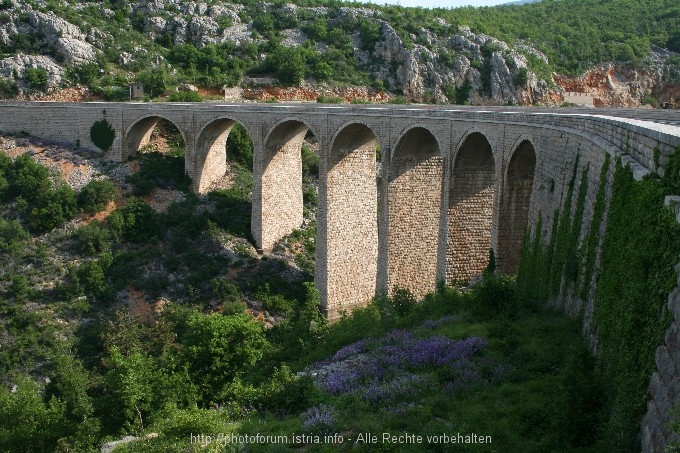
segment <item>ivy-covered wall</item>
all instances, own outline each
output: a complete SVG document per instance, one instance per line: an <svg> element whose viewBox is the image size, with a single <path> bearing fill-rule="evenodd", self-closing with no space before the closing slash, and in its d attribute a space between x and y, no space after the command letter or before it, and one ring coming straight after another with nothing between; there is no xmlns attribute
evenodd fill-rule
<svg viewBox="0 0 680 453"><path fill-rule="evenodd" d="M598 373L608 389L608 418L603 424L603 443L614 451L639 451L641 444L640 425L648 405L650 380L657 367L668 368L666 375L672 376L676 368L665 356L660 359L658 350L674 318L666 303L678 280L674 265L680 261L680 228L673 213L664 204L664 195L680 193L680 147L665 165L664 177L660 179L650 175L638 181L634 179L631 169L608 155L600 169L591 168L589 163L582 164L576 159L565 193L563 206L553 214L551 226L542 225L541 217L526 236L518 276L518 284L521 294L530 299L557 302L584 319L584 332L589 333L598 361ZM654 449L670 440L671 435L663 420L656 420L655 435L643 430L643 450ZM677 393L669 389L675 384L662 382L664 405L680 399L680 386ZM589 173L596 171L599 175L597 193L588 197ZM591 199L589 225L583 226L586 198ZM680 356L680 349L667 354ZM661 412L671 413L667 406Z"/></svg>

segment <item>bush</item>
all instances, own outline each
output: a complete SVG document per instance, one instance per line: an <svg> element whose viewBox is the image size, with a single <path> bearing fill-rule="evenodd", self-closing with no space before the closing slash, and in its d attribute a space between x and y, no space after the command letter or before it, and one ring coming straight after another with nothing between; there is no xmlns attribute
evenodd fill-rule
<svg viewBox="0 0 680 453"><path fill-rule="evenodd" d="M143 153L140 158L140 167L139 171L127 177L127 181L134 185L133 193L138 196L148 195L154 187L174 189L188 192L191 186L191 180L185 172L185 158L182 156L175 156L167 155L157 152Z"/></svg>
<svg viewBox="0 0 680 453"><path fill-rule="evenodd" d="M95 220L87 224L82 226L74 233L78 243L78 248L80 252L92 255L110 250L112 243L111 238L111 234L102 222Z"/></svg>
<svg viewBox="0 0 680 453"><path fill-rule="evenodd" d="M43 401L37 384L29 378L22 376L16 384L16 391L12 392L4 385L0 386L0 450L7 451L55 451L58 439L64 434L62 429L66 408L65 404L57 398L51 398L47 403Z"/></svg>
<svg viewBox="0 0 680 453"><path fill-rule="evenodd" d="M187 359L194 382L200 383L206 399L215 400L226 390L226 385L244 371L256 364L258 360L262 358L267 342L264 335L262 326L249 315L241 314L226 316L219 314L204 315L199 313L193 313L187 321L187 330L181 341L186 348Z"/></svg>
<svg viewBox="0 0 680 453"><path fill-rule="evenodd" d="M104 180L94 180L88 183L80 192L78 196L78 205L81 210L89 214L94 214L104 209L109 202L115 201L118 197L118 192L116 187L112 181L108 179Z"/></svg>
<svg viewBox="0 0 680 453"><path fill-rule="evenodd" d="M168 101L173 102L202 102L203 99L198 92L192 91L178 91L174 92L169 96Z"/></svg>
<svg viewBox="0 0 680 453"><path fill-rule="evenodd" d="M92 126L90 130L90 137L92 142L103 151L108 151L111 147L115 138L115 131L109 122L104 117L103 119L96 121Z"/></svg>
<svg viewBox="0 0 680 453"><path fill-rule="evenodd" d="M24 76L28 84L33 88L41 90L46 88L48 78L46 69L36 68L26 68Z"/></svg>
<svg viewBox="0 0 680 453"><path fill-rule="evenodd" d="M28 154L23 154L15 159L14 163L8 173L9 187L6 193L10 198L15 197L20 195L30 203L34 203L45 195L51 189L51 183L49 177L49 171L43 166L39 164Z"/></svg>
<svg viewBox="0 0 680 453"><path fill-rule="evenodd" d="M337 104L342 103L345 101L343 99L339 97L321 95L316 98L317 103L333 104Z"/></svg>
<svg viewBox="0 0 680 453"><path fill-rule="evenodd" d="M7 221L0 216L0 251L14 253L23 247L23 242L24 242L31 238L29 234L18 221L14 220Z"/></svg>
<svg viewBox="0 0 680 453"><path fill-rule="evenodd" d="M515 292L515 286L513 281L508 277L491 274L487 274L482 282L474 287L475 302L471 309L474 314L487 319L502 318L511 318L515 316L516 312L519 308L518 298Z"/></svg>
<svg viewBox="0 0 680 453"><path fill-rule="evenodd" d="M62 225L72 218L76 212L76 199L75 192L68 186L64 184L54 190L50 190L40 199L30 212L28 219L28 223L30 227L38 232L46 232Z"/></svg>
<svg viewBox="0 0 680 453"><path fill-rule="evenodd" d="M117 209L111 214L107 220L114 236L120 236L129 241L134 242L145 242L161 233L160 223L156 212L141 199L132 197L124 207Z"/></svg>
<svg viewBox="0 0 680 453"><path fill-rule="evenodd" d="M520 68L518 72L513 76L513 82L515 87L517 88L522 87L526 87L526 86L528 82L528 72L527 68Z"/></svg>
<svg viewBox="0 0 680 453"><path fill-rule="evenodd" d="M653 107L654 108L659 108L659 103L657 99L653 97L648 93L646 93L643 97L641 101L642 105L647 105L647 104Z"/></svg>

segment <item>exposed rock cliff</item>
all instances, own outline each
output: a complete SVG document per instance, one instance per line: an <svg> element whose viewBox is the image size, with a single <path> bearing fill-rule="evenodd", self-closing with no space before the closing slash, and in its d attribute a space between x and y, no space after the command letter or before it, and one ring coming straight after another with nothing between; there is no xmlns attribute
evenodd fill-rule
<svg viewBox="0 0 680 453"><path fill-rule="evenodd" d="M129 82L139 70L157 66L167 67L171 73L176 70L165 60L167 53L158 43L168 48L188 42L199 49L212 44L231 43L237 51L247 48L264 69L274 39L286 47L313 46L320 59L333 43L331 36L309 38L305 28L317 20L342 29L349 38L349 54L361 71L365 71L375 89L384 88L418 102L462 103L499 105L516 104L558 105L566 101L564 92L577 92L590 97L594 106L637 106L652 96L662 102L680 103L678 66L668 64L671 58L680 61L677 55L662 49L654 49L644 70L630 66L602 64L575 78L542 71L537 75L536 62L548 68L548 58L527 41L505 42L488 35L474 32L467 26L454 27L440 18L435 31L423 26L414 33L404 33L371 8L340 7L333 11L327 7L308 7L262 3L257 8L273 19L291 24L279 28L275 37L267 34L247 6L232 3L143 0L125 4L124 9L95 8L99 19L91 18L93 3L75 3L68 7L84 13L85 19L73 22L73 15L59 16L64 11L47 11L49 4L24 3L20 0L12 0L11 6L5 8L0 26L0 50L7 54L0 64L0 75L20 93L37 89L26 82L25 67L46 70L49 80L42 89L50 91L78 80L64 78L66 67L91 62L108 60L127 73L123 74L111 67L99 75L124 76ZM377 28L377 35L367 42L360 25L366 22ZM128 42L123 42L120 33L103 25L101 21L119 23ZM316 81L309 74L303 98L314 97L308 86ZM316 95L328 95L328 88L320 88ZM0 87L0 95L8 96L8 90ZM296 90L289 90L283 98L287 99Z"/></svg>

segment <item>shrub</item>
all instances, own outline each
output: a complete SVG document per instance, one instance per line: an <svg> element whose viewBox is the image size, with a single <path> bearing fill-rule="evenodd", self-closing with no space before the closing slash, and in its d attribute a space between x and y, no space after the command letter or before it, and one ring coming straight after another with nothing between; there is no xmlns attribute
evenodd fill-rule
<svg viewBox="0 0 680 453"><path fill-rule="evenodd" d="M176 189L188 192L191 185L191 180L185 173L185 158L182 156L175 156L167 155L157 152L151 152L142 154L140 161L140 170L137 172L127 177L127 181L131 183L134 187L133 192L135 195L142 196L148 194L155 187Z"/></svg>
<svg viewBox="0 0 680 453"><path fill-rule="evenodd" d="M94 214L104 209L109 202L114 201L118 198L118 192L116 187L112 181L108 179L104 180L94 180L88 183L80 192L78 196L78 205L81 210L89 214Z"/></svg>
<svg viewBox="0 0 680 453"><path fill-rule="evenodd" d="M96 121L92 126L90 130L90 137L92 142L103 151L108 151L112 145L115 138L115 131L109 122L104 117L103 119Z"/></svg>
<svg viewBox="0 0 680 453"><path fill-rule="evenodd" d="M657 99L653 97L648 93L646 93L643 97L641 101L642 104L644 105L648 104L654 108L659 108L659 103Z"/></svg>
<svg viewBox="0 0 680 453"><path fill-rule="evenodd" d="M13 393L4 385L0 386L0 450L7 451L54 451L58 440L63 434L62 428L66 409L65 404L58 399L53 397L47 402L43 401L37 384L29 378L21 376L16 385L16 389Z"/></svg>
<svg viewBox="0 0 680 453"><path fill-rule="evenodd" d="M341 97L329 96L321 95L316 98L317 103L336 104L343 103L344 101Z"/></svg>
<svg viewBox="0 0 680 453"><path fill-rule="evenodd" d="M263 354L264 350L268 343L264 336L262 326L249 315L241 314L226 316L219 314L203 315L199 313L193 313L187 321L187 331L181 341L186 348L187 357L193 379L200 384L206 398L215 399L226 389L226 385L242 372L256 364Z"/></svg>
<svg viewBox="0 0 680 453"><path fill-rule="evenodd" d="M203 100L200 94L194 91L178 91L174 92L169 96L168 101L173 102L202 102Z"/></svg>
<svg viewBox="0 0 680 453"><path fill-rule="evenodd" d="M79 251L91 255L110 250L111 246L111 234L101 221L94 220L90 223L82 226L74 233L77 240Z"/></svg>
<svg viewBox="0 0 680 453"><path fill-rule="evenodd" d="M526 87L526 86L528 82L528 72L527 68L520 68L517 73L513 76L513 82L515 87Z"/></svg>
<svg viewBox="0 0 680 453"><path fill-rule="evenodd" d="M114 211L109 217L109 224L114 235L119 235L131 242L143 242L148 241L151 237L158 236L161 232L159 220L157 215L154 210L145 203L142 199L136 198L131 198L125 206Z"/></svg>
<svg viewBox="0 0 680 453"><path fill-rule="evenodd" d="M17 220L12 220L8 221L0 217L0 251L13 253L17 251L21 248L24 241L30 239L30 235Z"/></svg>
<svg viewBox="0 0 680 453"><path fill-rule="evenodd" d="M28 223L30 227L38 232L46 232L62 225L72 218L76 212L76 199L75 192L68 186L64 184L54 190L50 190L39 199L36 204L30 212L28 219Z"/></svg>
<svg viewBox="0 0 680 453"><path fill-rule="evenodd" d="M24 76L29 85L33 88L38 89L45 89L47 84L48 78L46 69L36 68L26 68Z"/></svg>
<svg viewBox="0 0 680 453"><path fill-rule="evenodd" d="M320 160L319 155L315 152L305 143L301 147L302 171L303 175L308 176L319 177L319 164Z"/></svg>
<svg viewBox="0 0 680 453"><path fill-rule="evenodd" d="M43 166L39 164L28 154L23 154L15 159L14 163L9 170L8 180L10 184L7 193L8 197L14 197L20 195L30 203L36 201L45 195L51 189L51 183L49 177L49 171Z"/></svg>

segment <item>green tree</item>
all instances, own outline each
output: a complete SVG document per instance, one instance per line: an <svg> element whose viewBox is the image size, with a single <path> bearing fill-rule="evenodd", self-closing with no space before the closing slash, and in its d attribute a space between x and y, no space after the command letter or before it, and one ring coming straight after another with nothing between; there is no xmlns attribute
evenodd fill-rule
<svg viewBox="0 0 680 453"><path fill-rule="evenodd" d="M205 315L198 313L192 313L187 322L187 332L182 341L186 348L187 354L187 359L194 382L199 383L206 399L219 398L224 392L227 385L244 371L252 367L261 358L268 343L265 338L261 324L257 322L248 314L238 314L227 316L216 314Z"/></svg>
<svg viewBox="0 0 680 453"><path fill-rule="evenodd" d="M253 167L253 146L252 141L244 127L237 123L231 130L227 138L226 147L227 157L251 171Z"/></svg>
<svg viewBox="0 0 680 453"><path fill-rule="evenodd" d="M64 437L63 424L67 406L60 400L52 396L46 403L41 396L39 386L27 376L20 376L13 392L4 385L0 386L0 451L54 451L59 438Z"/></svg>
<svg viewBox="0 0 680 453"><path fill-rule="evenodd" d="M305 73L305 61L300 51L295 48L279 46L270 53L267 58L267 65L272 68L280 82L285 85L299 85L303 78Z"/></svg>
<svg viewBox="0 0 680 453"><path fill-rule="evenodd" d="M107 179L103 180L94 180L89 182L86 186L82 188L78 196L78 205L81 210L89 214L94 214L104 209L109 202L114 201L118 198L118 191L113 181Z"/></svg>
<svg viewBox="0 0 680 453"><path fill-rule="evenodd" d="M156 97L164 95L167 89L168 76L167 72L164 68L158 67L153 70L145 70L139 73L136 78L136 81L143 84L146 92L152 97Z"/></svg>
<svg viewBox="0 0 680 453"><path fill-rule="evenodd" d="M75 193L69 186L62 184L57 189L51 190L44 194L41 199L37 200L36 206L32 208L29 214L28 221L29 226L38 232L46 232L62 225L73 217L76 212L76 198Z"/></svg>
<svg viewBox="0 0 680 453"><path fill-rule="evenodd" d="M47 83L48 79L47 71L45 69L37 68L26 68L24 76L29 85L33 88L42 90L46 88Z"/></svg>
<svg viewBox="0 0 680 453"><path fill-rule="evenodd" d="M94 408L92 399L88 394L91 380L89 374L83 367L82 363L70 353L59 353L51 359L55 367L52 379L46 390L47 395L56 397L65 404L64 419L64 429L69 435L68 444L76 451L83 450L93 446L98 439L99 424L97 419L93 417Z"/></svg>
<svg viewBox="0 0 680 453"><path fill-rule="evenodd" d="M112 411L111 416L128 429L139 431L144 430L144 419L149 413L154 396L154 388L153 384L155 364L148 355L138 350L133 350L125 355L114 345L109 352L108 356L105 360L108 370L105 376L107 392L107 398L111 405L108 410Z"/></svg>
<svg viewBox="0 0 680 453"><path fill-rule="evenodd" d="M108 151L111 147L115 138L115 131L109 122L104 118L93 123L90 131L90 138L95 145L103 151Z"/></svg>
<svg viewBox="0 0 680 453"><path fill-rule="evenodd" d="M20 195L30 202L35 202L46 194L50 190L51 186L48 169L39 164L28 154L23 154L15 159L14 163L9 172L9 179L10 185L7 194L10 198Z"/></svg>

